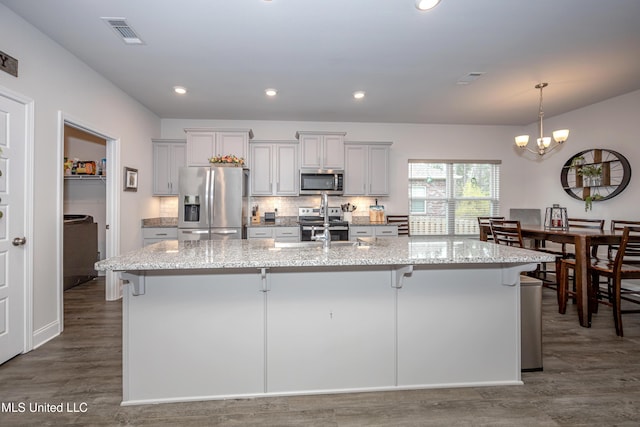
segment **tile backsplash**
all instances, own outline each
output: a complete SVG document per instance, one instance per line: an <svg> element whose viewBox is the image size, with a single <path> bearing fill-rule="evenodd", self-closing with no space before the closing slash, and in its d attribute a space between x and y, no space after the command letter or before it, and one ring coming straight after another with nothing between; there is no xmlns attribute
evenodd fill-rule
<svg viewBox="0 0 640 427"><path fill-rule="evenodd" d="M258 205L262 216L266 212L274 212L277 208L278 216L298 216L298 207L316 207L320 205L320 196L300 196L298 197L250 197L249 202L250 206ZM354 216L369 216L369 206L375 204L376 197L340 196L329 196L329 206L339 206L343 204L350 203L358 208L353 213ZM160 197L159 208L159 217L177 217L178 211L178 197ZM378 197L378 204L385 205L386 198L382 197Z"/></svg>

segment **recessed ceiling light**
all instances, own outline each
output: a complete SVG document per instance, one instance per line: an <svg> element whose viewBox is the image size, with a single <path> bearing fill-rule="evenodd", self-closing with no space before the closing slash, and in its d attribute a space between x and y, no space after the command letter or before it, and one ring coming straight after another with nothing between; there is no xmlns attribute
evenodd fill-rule
<svg viewBox="0 0 640 427"><path fill-rule="evenodd" d="M276 89L272 88L269 88L265 90L265 94L270 97L272 97L276 96L278 91Z"/></svg>
<svg viewBox="0 0 640 427"><path fill-rule="evenodd" d="M178 94L185 94L187 93L187 89L181 86L175 86L174 88L174 92Z"/></svg>
<svg viewBox="0 0 640 427"><path fill-rule="evenodd" d="M361 99L365 97L365 92L363 91L355 91L357 92L353 92L353 97L356 99Z"/></svg>
<svg viewBox="0 0 640 427"><path fill-rule="evenodd" d="M441 0L416 0L415 4L416 8L422 11L426 11L431 9L438 5L440 1Z"/></svg>

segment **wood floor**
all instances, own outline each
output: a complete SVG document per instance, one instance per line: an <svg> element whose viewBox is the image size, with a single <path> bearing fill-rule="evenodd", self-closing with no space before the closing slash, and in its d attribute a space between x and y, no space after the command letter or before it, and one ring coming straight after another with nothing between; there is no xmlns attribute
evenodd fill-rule
<svg viewBox="0 0 640 427"><path fill-rule="evenodd" d="M523 373L524 386L468 388L292 397L282 397L121 407L121 302L104 302L104 283L98 279L65 292L65 329L62 335L32 352L17 357L0 366L0 426L32 426L36 425L97 426L127 425L170 426L451 426L459 425L488 426L640 426L640 315L632 314L624 316L625 338L616 338L610 308L603 307L589 329L579 327L575 307L570 306L566 315L558 315L554 291L545 289L543 294L544 372ZM30 405L41 404L57 405L63 403L64 413L31 412ZM11 402L18 411L20 403L25 405L25 412L7 412ZM66 412L66 405L73 409L87 412Z"/></svg>

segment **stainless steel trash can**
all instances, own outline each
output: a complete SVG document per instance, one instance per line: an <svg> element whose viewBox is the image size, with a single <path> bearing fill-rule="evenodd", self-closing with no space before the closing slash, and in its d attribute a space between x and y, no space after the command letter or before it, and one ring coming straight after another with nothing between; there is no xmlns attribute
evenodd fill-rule
<svg viewBox="0 0 640 427"><path fill-rule="evenodd" d="M542 297L542 281L528 276L520 275L521 295L521 370L526 372L543 370L542 355L542 315L541 311Z"/></svg>

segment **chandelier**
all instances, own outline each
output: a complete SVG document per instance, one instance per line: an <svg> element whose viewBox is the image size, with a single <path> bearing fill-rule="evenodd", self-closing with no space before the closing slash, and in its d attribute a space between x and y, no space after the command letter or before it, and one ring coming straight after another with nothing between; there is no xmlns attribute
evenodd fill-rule
<svg viewBox="0 0 640 427"><path fill-rule="evenodd" d="M552 133L553 139L556 143L555 145L551 146L551 137L545 137L543 131L543 119L544 115L543 108L543 88L547 87L549 83L541 83L535 86L535 88L540 90L539 113L539 138L536 139L538 149L535 151L526 147L529 141L529 135L520 135L515 137L515 144L521 149L537 154L541 156L552 151L567 140L569 133L569 129L557 130Z"/></svg>

